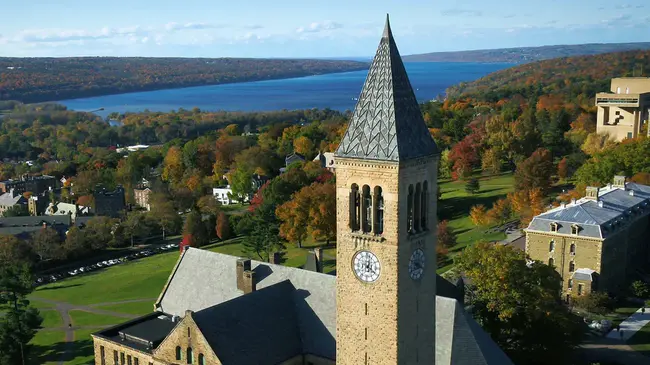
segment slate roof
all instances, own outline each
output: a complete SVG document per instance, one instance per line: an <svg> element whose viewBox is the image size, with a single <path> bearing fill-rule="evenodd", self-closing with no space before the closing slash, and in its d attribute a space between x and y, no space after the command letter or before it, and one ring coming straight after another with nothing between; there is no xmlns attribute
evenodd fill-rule
<svg viewBox="0 0 650 365"><path fill-rule="evenodd" d="M13 206L17 204L26 204L27 202L25 198L21 195L19 195L13 196L13 194L9 192L0 195L0 206L9 207Z"/></svg>
<svg viewBox="0 0 650 365"><path fill-rule="evenodd" d="M578 269L573 273L572 278L578 280L588 281L592 281L593 279L593 275L596 271L591 269L585 268L580 268L582 269Z"/></svg>
<svg viewBox="0 0 650 365"><path fill-rule="evenodd" d="M437 154L439 151L427 128L393 37L388 18L387 18L384 32L347 130L334 156L397 162Z"/></svg>
<svg viewBox="0 0 650 365"><path fill-rule="evenodd" d="M223 364L276 364L293 355L307 353L330 359L336 359L336 276L251 260L251 267L258 279L256 292L244 296L236 287L236 257L193 248L189 248L182 256L170 277L169 283L157 302L158 310L171 315L184 316L186 308L195 311L193 317L220 359L224 358ZM512 364L496 345L454 299L437 296L436 319L436 365ZM452 289L443 287L449 296L455 295Z"/></svg>
<svg viewBox="0 0 650 365"><path fill-rule="evenodd" d="M650 187L635 183L626 183L625 188L608 186L600 190L598 194L598 201L582 198L573 203L552 209L533 218L527 229L529 231L551 232L551 223L558 223L557 233L564 234L572 234L572 225L577 225L579 229L578 236L604 239L616 232L617 227L621 227L619 223L624 224L632 214L647 213L650 208Z"/></svg>

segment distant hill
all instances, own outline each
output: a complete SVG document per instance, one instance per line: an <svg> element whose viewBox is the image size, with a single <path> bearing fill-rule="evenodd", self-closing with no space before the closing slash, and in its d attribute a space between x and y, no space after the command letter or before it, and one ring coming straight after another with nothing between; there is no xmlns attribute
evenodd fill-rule
<svg viewBox="0 0 650 365"><path fill-rule="evenodd" d="M606 53L639 50L646 50L650 49L650 42L639 42L637 43L612 43L592 44L570 45L557 45L537 47L529 47L477 50L451 52L438 52L403 56L404 62L467 62L506 63L527 63L542 60L564 57L578 56L583 55L593 55Z"/></svg>
<svg viewBox="0 0 650 365"><path fill-rule="evenodd" d="M369 64L364 62L336 60L224 58L211 59L205 58L155 58L133 57L82 57L60 58L0 58L0 100L16 100L29 103L60 100L141 91L253 81L288 78L368 69Z"/></svg>

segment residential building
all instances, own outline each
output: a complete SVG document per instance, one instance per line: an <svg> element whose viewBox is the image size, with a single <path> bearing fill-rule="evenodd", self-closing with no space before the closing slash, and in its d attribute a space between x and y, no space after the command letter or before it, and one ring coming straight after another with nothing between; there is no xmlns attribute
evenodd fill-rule
<svg viewBox="0 0 650 365"><path fill-rule="evenodd" d="M117 186L114 191L107 191L105 188L97 187L94 192L95 208L94 210L96 215L108 216L113 218L119 217L122 211L126 208L125 197L125 192L123 186Z"/></svg>
<svg viewBox="0 0 650 365"><path fill-rule="evenodd" d="M95 364L116 363L159 364L354 365L434 364L439 365L508 365L512 363L464 309L457 299L438 295L436 268L436 203L438 150L425 125L389 27L388 22L347 132L337 151L337 263L336 276L190 248L185 249L154 306L154 313L93 333ZM380 106L386 113L372 113Z"/></svg>
<svg viewBox="0 0 650 365"><path fill-rule="evenodd" d="M60 234L62 239L64 239L66 233L72 224L70 216L27 216L0 218L0 235L13 235L21 239L28 239L33 234L45 227L49 227L54 229Z"/></svg>
<svg viewBox="0 0 650 365"><path fill-rule="evenodd" d="M620 293L626 289L630 280L642 272L648 261L648 238L650 234L650 187L626 181L625 176L616 176L613 183L603 188L587 187L586 197L550 210L535 217L526 230L526 252L532 259L539 260L555 267L562 277L563 289L567 299L572 295L583 295L595 290L600 290L612 293Z"/></svg>
<svg viewBox="0 0 650 365"><path fill-rule="evenodd" d="M116 148L116 152L119 153L123 153L134 152L144 150L150 147L149 145L132 145L134 146L129 146L120 148Z"/></svg>
<svg viewBox="0 0 650 365"><path fill-rule="evenodd" d="M226 187L213 188L213 195L218 202L223 205L228 205L233 204L233 202L237 203L237 201L232 199L232 190L230 185L224 186ZM242 203L249 201L249 197L244 197Z"/></svg>
<svg viewBox="0 0 650 365"><path fill-rule="evenodd" d="M150 211L151 207L149 201L150 196L152 192L150 188L146 187L144 188L140 188L134 189L134 199L135 201L137 206L144 208L148 211Z"/></svg>
<svg viewBox="0 0 650 365"><path fill-rule="evenodd" d="M11 188L10 191L0 195L0 216L7 210L11 208L16 205L23 205L27 206L28 202L22 195L17 193Z"/></svg>
<svg viewBox="0 0 650 365"><path fill-rule="evenodd" d="M612 78L611 83L610 92L597 93L595 102L597 107L597 132L601 134L609 134L615 141L620 141L626 138L635 138L641 135L650 135L650 131L648 128L648 121L650 113L650 78L644 77L626 77L622 78Z"/></svg>
<svg viewBox="0 0 650 365"><path fill-rule="evenodd" d="M55 177L46 175L40 176L31 176L23 175L19 180L8 180L0 182L0 191L6 193L13 189L17 194L21 194L25 192L30 192L34 195L39 195L45 192L56 188L57 179Z"/></svg>
<svg viewBox="0 0 650 365"><path fill-rule="evenodd" d="M289 166L293 163L298 162L303 162L305 161L305 157L300 154L294 152L289 155L288 154L285 158L285 167L281 168L280 169L280 173L284 173Z"/></svg>
<svg viewBox="0 0 650 365"><path fill-rule="evenodd" d="M54 216L67 215L71 218L73 222L76 221L77 217L84 216L91 214L91 210L90 207L82 206L75 204L61 202L55 203L50 202L44 213L45 216Z"/></svg>
<svg viewBox="0 0 650 365"><path fill-rule="evenodd" d="M313 161L317 161L321 163L321 167L328 169L330 172L334 173L336 168L335 161L334 153L328 152L324 152L324 153L319 151L319 154L315 157Z"/></svg>

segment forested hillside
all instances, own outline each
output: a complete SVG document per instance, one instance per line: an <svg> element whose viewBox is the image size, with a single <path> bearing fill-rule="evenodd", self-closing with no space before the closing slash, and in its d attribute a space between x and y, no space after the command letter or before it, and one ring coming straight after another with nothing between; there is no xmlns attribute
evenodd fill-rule
<svg viewBox="0 0 650 365"><path fill-rule="evenodd" d="M18 100L24 102L38 102L130 92L182 87L295 77L365 69L369 66L364 63L352 61L224 58L215 59L195 58L135 58L93 57L91 58L0 58L0 100Z"/></svg>

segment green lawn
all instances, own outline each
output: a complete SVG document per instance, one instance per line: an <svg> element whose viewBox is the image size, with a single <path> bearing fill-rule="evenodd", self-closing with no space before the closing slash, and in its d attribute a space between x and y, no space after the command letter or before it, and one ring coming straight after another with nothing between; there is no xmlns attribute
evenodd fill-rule
<svg viewBox="0 0 650 365"><path fill-rule="evenodd" d="M103 315L87 312L80 310L70 310L69 313L72 320L73 326L105 326L118 324L127 321L125 318Z"/></svg>
<svg viewBox="0 0 650 365"><path fill-rule="evenodd" d="M54 310L40 310L40 314L43 319L42 328L61 327L63 326L63 321L58 311Z"/></svg>
<svg viewBox="0 0 650 365"><path fill-rule="evenodd" d="M627 341L627 344L635 350L646 356L650 356L650 323L647 324Z"/></svg>
<svg viewBox="0 0 650 365"><path fill-rule="evenodd" d="M64 331L52 331L40 330L35 336L30 343L30 356L31 360L27 363L34 364L48 364L46 365L54 364L61 358L61 354L65 343L65 335Z"/></svg>
<svg viewBox="0 0 650 365"><path fill-rule="evenodd" d="M144 315L153 311L154 300L149 301L137 302L130 303L114 304L109 305L93 306L94 308L116 312L128 314L132 314L138 316Z"/></svg>
<svg viewBox="0 0 650 365"><path fill-rule="evenodd" d="M73 358L66 361L65 365L79 365L94 364L94 350L91 336L89 336L97 330L78 330L74 332L75 340L73 344Z"/></svg>

